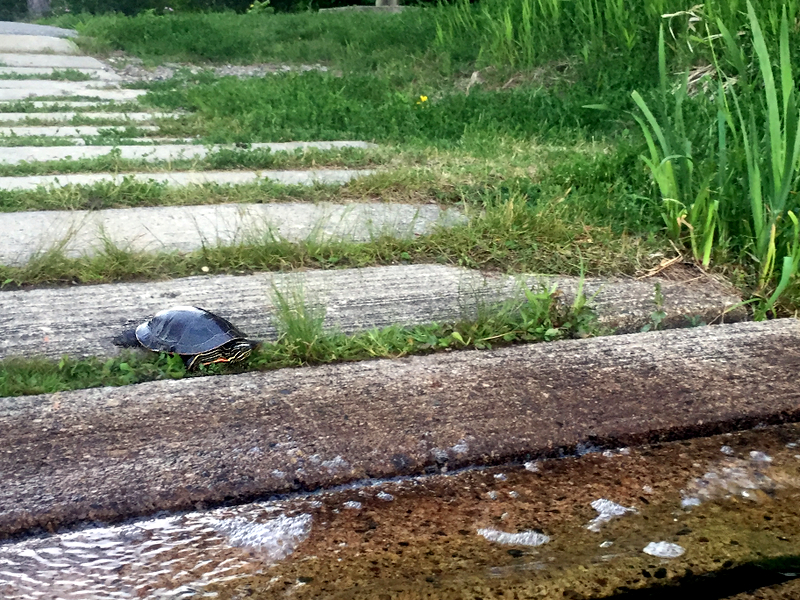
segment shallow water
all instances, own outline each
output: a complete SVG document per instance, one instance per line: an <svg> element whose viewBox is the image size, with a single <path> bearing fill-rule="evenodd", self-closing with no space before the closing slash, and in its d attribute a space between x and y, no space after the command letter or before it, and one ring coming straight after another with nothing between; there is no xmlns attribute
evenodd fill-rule
<svg viewBox="0 0 800 600"><path fill-rule="evenodd" d="M688 573L715 573L750 561L800 555L800 426L791 425L650 447L591 452L575 457L383 482L370 482L321 493L220 509L162 516L111 527L95 527L0 545L0 596L11 600L34 599L221 598L348 598L392 598L598 597L678 581Z"/></svg>

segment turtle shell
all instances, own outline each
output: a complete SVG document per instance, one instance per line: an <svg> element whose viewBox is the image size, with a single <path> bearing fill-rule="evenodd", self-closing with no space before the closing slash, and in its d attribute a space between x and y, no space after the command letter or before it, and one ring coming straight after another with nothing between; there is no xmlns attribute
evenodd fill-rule
<svg viewBox="0 0 800 600"><path fill-rule="evenodd" d="M245 339L245 335L228 321L208 311L195 307L175 307L157 313L153 318L137 327L135 333L137 339L144 347L156 352L163 352L182 355L193 355L208 352L234 340Z"/></svg>

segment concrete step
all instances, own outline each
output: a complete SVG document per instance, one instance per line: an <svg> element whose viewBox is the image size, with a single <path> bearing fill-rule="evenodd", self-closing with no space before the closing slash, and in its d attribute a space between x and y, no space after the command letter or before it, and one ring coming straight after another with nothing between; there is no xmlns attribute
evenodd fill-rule
<svg viewBox="0 0 800 600"><path fill-rule="evenodd" d="M104 112L0 112L0 124L35 121L40 122L67 123L76 118L84 119L109 120L123 122L138 122L151 121L157 119L168 119L180 117L183 113L165 112L115 112L108 111Z"/></svg>
<svg viewBox="0 0 800 600"><path fill-rule="evenodd" d="M80 53L79 48L72 42L66 39L61 39L48 36L32 35L12 35L0 33L0 53L47 54L76 55Z"/></svg>
<svg viewBox="0 0 800 600"><path fill-rule="evenodd" d="M45 67L0 67L0 75L19 75L34 78L35 76L52 75L60 71L64 71L64 69ZM113 82L117 82L123 79L114 72L109 70L80 68L82 69L70 69L84 74L94 79Z"/></svg>
<svg viewBox="0 0 800 600"><path fill-rule="evenodd" d="M344 184L358 177L373 174L373 170L320 169L301 171L207 171L117 174L113 173L72 174L44 176L0 177L0 190L31 190L40 187L59 187L69 185L91 185L103 182L120 184L127 180L146 182L156 182L172 186L201 185L205 184L234 185L257 183L263 181L271 181L286 185ZM156 142L166 138L148 138ZM143 141L141 139L122 141Z"/></svg>
<svg viewBox="0 0 800 600"><path fill-rule="evenodd" d="M0 359L16 356L112 356L120 352L110 341L117 334L144 321L161 310L176 305L200 306L226 317L254 339L274 339L272 293L276 288L285 294L302 293L305 303L325 309L325 327L348 333L399 324L407 326L474 319L479 308L510 300L523 300L522 287L539 289L557 287L559 302L571 307L577 293L578 279L573 277L537 276L489 276L467 269L438 265L409 265L281 274L270 273L248 276L208 276L142 283L126 283L0 292ZM617 328L620 332L637 331L652 320L656 282L660 283L664 297L665 327L685 326L691 319L711 323L740 301L738 297L718 288L711 281L686 283L663 280L623 280L591 278L584 282L591 307L602 325ZM725 321L741 320L747 313L740 309L726 314Z"/></svg>
<svg viewBox="0 0 800 600"><path fill-rule="evenodd" d="M94 89L85 86L81 88L75 84L70 86L56 85L58 82L45 81L39 88L0 89L0 102L25 100L36 97L64 96L70 98L83 98L120 101L124 102L132 101L147 93L146 90L132 89Z"/></svg>
<svg viewBox="0 0 800 600"><path fill-rule="evenodd" d="M106 125L104 126L26 126L4 127L0 126L0 136L37 136L60 137L85 136L96 136L108 132L112 132L125 133L126 127L117 127ZM129 125L139 131L158 131L160 127L148 125L133 124Z"/></svg>
<svg viewBox="0 0 800 600"><path fill-rule="evenodd" d="M163 144L189 144L198 141L194 138L175 138L161 137L131 138L121 137L112 141L119 146L132 145L142 145L147 146ZM58 142L69 142L65 145L77 146L96 145L108 145L109 139L104 138L90 139L88 145L85 137L59 137ZM31 145L30 138L0 137L0 146L5 147L20 147L24 145ZM13 189L35 189L36 185L30 185L23 183L21 188L10 188ZM14 180L23 178L14 177L12 178L0 178L1 180L10 179ZM43 142L51 138L43 137L40 138ZM42 147L52 145L43 143ZM55 181L52 185L58 185ZM86 136L91 138L96 136ZM95 174L86 174L90 176Z"/></svg>
<svg viewBox="0 0 800 600"><path fill-rule="evenodd" d="M26 23L14 22L4 22L0 21L0 34L17 36L24 35L52 37L63 38L74 37L78 35L75 30L49 26Z"/></svg>
<svg viewBox="0 0 800 600"><path fill-rule="evenodd" d="M100 108L113 107L115 103L111 100L85 101L52 100L50 101L25 101L26 105L30 105L33 109L46 109L57 108L68 111L78 108L90 108L95 107ZM17 102L0 102L0 114L4 114L8 107L17 104ZM148 109L148 107L140 107L143 111Z"/></svg>
<svg viewBox="0 0 800 600"><path fill-rule="evenodd" d="M13 473L0 488L0 531L8 536L42 527L50 529L87 520L120 520L164 510L194 509L197 504L231 503L299 489L313 490L365 479L418 474L444 466L450 469L552 455L581 446L623 446L708 435L799 418L796 374L800 368L800 320L779 320L517 346L491 351L459 352L215 377L205 377L5 399L0 404L0 428L4 433L0 472ZM619 487L628 474L619 472L609 490ZM679 502L676 488L658 491ZM499 523L500 509L485 518ZM594 514L585 511L584 524Z"/></svg>
<svg viewBox="0 0 800 600"><path fill-rule="evenodd" d="M457 210L442 211L434 205L382 204L362 204L346 205L299 203L273 203L269 204L234 204L133 208L90 211L38 211L0 214L0 264L23 266L43 251L58 247L68 258L95 254L103 248L103 240L108 240L121 248L141 252L189 252L210 246L283 240L295 242L306 240L342 240L365 241L382 234L404 237L424 234L437 223L448 224L460 220Z"/></svg>
<svg viewBox="0 0 800 600"><path fill-rule="evenodd" d="M137 159L151 161L190 159L198 159L206 157L209 153L223 149L236 149L235 145L217 145L209 147L194 145L164 145L156 148L136 147L95 146L78 148L70 147L19 147L11 149L0 149L0 164L18 164L22 162L38 162L69 159L76 160L103 157L114 151L118 151L122 159ZM375 148L375 144L357 141L333 141L331 142L304 142L258 143L250 144L249 149L268 149L273 152L315 149L326 150L345 148Z"/></svg>
<svg viewBox="0 0 800 600"><path fill-rule="evenodd" d="M0 65L7 67L41 67L63 69L86 69L103 70L110 69L105 64L94 58L86 56L74 56L54 54L22 53L18 52L0 52Z"/></svg>

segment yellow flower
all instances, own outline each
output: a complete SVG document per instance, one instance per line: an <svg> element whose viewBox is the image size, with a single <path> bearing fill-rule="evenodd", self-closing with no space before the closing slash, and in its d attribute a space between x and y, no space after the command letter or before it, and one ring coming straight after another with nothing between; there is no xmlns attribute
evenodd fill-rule
<svg viewBox="0 0 800 600"><path fill-rule="evenodd" d="M421 95L420 98L420 102L426 102L428 99L428 97L424 95Z"/></svg>

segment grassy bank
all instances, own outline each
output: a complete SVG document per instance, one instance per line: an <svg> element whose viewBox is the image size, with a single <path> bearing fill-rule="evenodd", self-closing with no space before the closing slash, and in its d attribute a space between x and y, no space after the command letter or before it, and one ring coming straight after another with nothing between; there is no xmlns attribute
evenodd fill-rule
<svg viewBox="0 0 800 600"><path fill-rule="evenodd" d="M149 60L186 60L222 62L280 61L324 64L330 70L246 81L201 73L151 85L147 102L164 109L183 108L192 113L196 130L213 142L355 137L403 146L421 144L443 150L457 148L479 161L498 153L497 139L578 145L600 140L608 146L613 175L574 159L547 167L550 199L564 198L572 210L614 230L640 236L653 235L653 223L660 223L656 235L707 268L743 269L750 293L763 299L763 315L781 298L796 298L800 245L797 161L800 154L795 72L800 59L796 4L769 0L757 4L712 0L700 6L681 0L649 0L645 3L576 1L485 0L477 5L460 0L452 4L393 15L335 14L257 15L144 14L133 18L68 16L59 21L93 37L96 50L126 50ZM514 182L485 181L498 197Z"/></svg>

